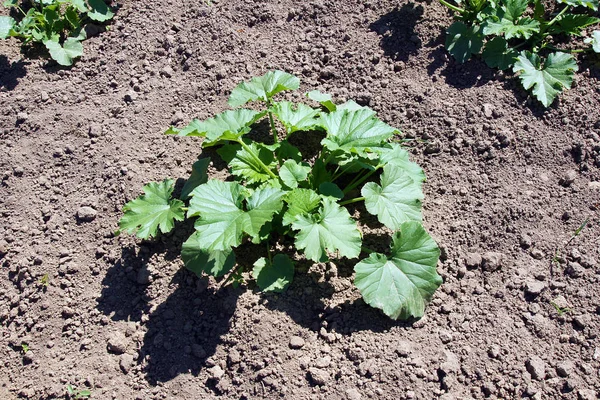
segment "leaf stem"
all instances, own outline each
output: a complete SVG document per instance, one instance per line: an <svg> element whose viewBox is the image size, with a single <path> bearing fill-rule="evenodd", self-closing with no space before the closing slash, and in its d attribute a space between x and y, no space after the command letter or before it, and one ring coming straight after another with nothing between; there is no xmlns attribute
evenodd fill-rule
<svg viewBox="0 0 600 400"><path fill-rule="evenodd" d="M546 29L547 28L551 26L559 20L561 16L565 14L571 6L569 5L567 5L546 25Z"/></svg>
<svg viewBox="0 0 600 400"><path fill-rule="evenodd" d="M465 14L466 12L466 10L464 9L451 4L448 2L444 0L439 0L440 3L448 8L461 14Z"/></svg>
<svg viewBox="0 0 600 400"><path fill-rule="evenodd" d="M266 101L267 107L267 111L269 118L271 128L273 136L274 143L278 143L279 139L278 137L278 133L275 125L273 115L271 111L272 103L270 98Z"/></svg>
<svg viewBox="0 0 600 400"><path fill-rule="evenodd" d="M341 202L339 205L342 206L358 202L366 200L365 199L365 197L358 197L356 198L355 198Z"/></svg>
<svg viewBox="0 0 600 400"><path fill-rule="evenodd" d="M270 177L274 179L278 179L278 176L271 171L262 161L258 156L258 155L254 153L250 147L246 144L240 139L236 140L242 147L245 150L250 154L253 158Z"/></svg>

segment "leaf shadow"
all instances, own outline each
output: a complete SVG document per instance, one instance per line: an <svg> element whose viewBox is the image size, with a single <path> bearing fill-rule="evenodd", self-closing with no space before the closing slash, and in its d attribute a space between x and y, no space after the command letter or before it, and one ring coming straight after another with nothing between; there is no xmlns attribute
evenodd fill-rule
<svg viewBox="0 0 600 400"><path fill-rule="evenodd" d="M413 3L408 3L399 8L397 7L369 25L369 29L380 35L380 46L384 51L384 55L396 61L406 61L422 47L422 43L419 37L415 33L415 28L424 13L424 9L421 5L417 5Z"/></svg>
<svg viewBox="0 0 600 400"><path fill-rule="evenodd" d="M5 90L11 91L16 88L19 83L19 79L26 77L27 71L25 67L28 64L20 60L12 62L8 59L6 55L0 54L0 88Z"/></svg>

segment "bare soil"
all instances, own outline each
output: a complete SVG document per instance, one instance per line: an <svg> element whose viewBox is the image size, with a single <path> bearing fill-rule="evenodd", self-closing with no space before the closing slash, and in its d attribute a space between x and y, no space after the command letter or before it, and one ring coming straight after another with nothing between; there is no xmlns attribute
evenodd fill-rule
<svg viewBox="0 0 600 400"><path fill-rule="evenodd" d="M18 40L0 42L0 399L67 399L66 385L90 390L94 399L440 399L523 398L596 400L600 391L600 75L597 58L581 58L575 86L545 111L513 80L475 60L459 66L443 49L444 29L452 19L437 2L213 0L210 6L199 0L122 0L109 28L84 42L85 54L71 69L62 69L42 57L21 55ZM129 236L114 236L123 203L139 194L144 183L170 177L186 179L201 148L195 139L166 137L161 134L171 124L183 125L194 117L206 118L224 110L229 92L238 82L277 68L300 76L303 90L321 89L340 100L353 99L376 110L383 119L409 136L412 157L426 169L425 225L443 250L438 269L444 280L422 320L396 323L363 303L352 284L352 263L302 265L289 291L277 296L260 294L251 282L236 289L207 278L200 279L183 269L178 249L187 231L143 243ZM253 264L252 253L241 262Z"/></svg>

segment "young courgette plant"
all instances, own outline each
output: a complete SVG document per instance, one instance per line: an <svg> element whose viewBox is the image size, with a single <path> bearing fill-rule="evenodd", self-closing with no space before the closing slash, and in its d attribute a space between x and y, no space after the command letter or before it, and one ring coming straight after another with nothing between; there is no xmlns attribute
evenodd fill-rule
<svg viewBox="0 0 600 400"><path fill-rule="evenodd" d="M236 267L235 249L246 241L265 244L267 257L256 259L252 274L259 288L268 292L283 292L293 280L295 263L286 253L273 254L277 241L286 236L294 240L295 248L311 261L322 262L334 257L358 258L362 254L369 254L355 265L355 283L367 303L394 319L422 316L427 302L442 282L436 270L440 249L422 226L421 202L423 197L421 186L425 178L422 168L409 160L408 152L393 139L398 130L379 120L374 111L350 101L341 105L334 104L329 95L314 91L307 94L308 98L321 104L319 109L286 101L274 101L273 97L281 91L299 89L299 78L281 71L273 71L240 84L233 90L228 103L235 108L203 121L195 120L182 129L170 128L166 134L202 137L202 147L219 146L217 152L228 165L234 181L208 179L207 170L210 160L206 158L197 161L178 198L173 197L174 183L171 179L150 183L143 188L144 194L126 204L119 225L121 230L145 239L171 231L178 220L195 219L195 231L182 246L182 258L186 267L199 276L204 273L219 277L229 273L233 276L242 276ZM361 202L393 234L389 254L376 253L362 246L362 234L347 208ZM248 135L262 118L268 119L272 134L272 144L253 141ZM300 141L322 136L318 156L304 154L289 141L295 136ZM253 101L262 102L265 107L262 112L239 107Z"/></svg>
<svg viewBox="0 0 600 400"><path fill-rule="evenodd" d="M600 23L600 19L591 14L598 12L599 0L557 0L553 2L545 2L541 0L456 0L456 4L445 0L439 0L443 5L456 12L456 21L447 30L446 47L450 54L460 63L464 63L473 55L480 55L489 67L511 71L518 75L523 87L531 92L545 107L549 107L561 92L571 87L574 74L579 68L572 54L587 52L600 53L600 30L586 31Z"/></svg>
<svg viewBox="0 0 600 400"><path fill-rule="evenodd" d="M80 57L83 53L82 41L86 39L86 33L83 26L87 20L103 22L112 18L114 14L103 0L32 0L24 3L30 6L27 11L20 5L18 0L7 0L3 3L5 7L14 8L19 16L19 21L10 16L0 16L0 39L6 39L11 36L21 39L23 43L38 42L43 44L56 62L64 66L70 66L75 58Z"/></svg>

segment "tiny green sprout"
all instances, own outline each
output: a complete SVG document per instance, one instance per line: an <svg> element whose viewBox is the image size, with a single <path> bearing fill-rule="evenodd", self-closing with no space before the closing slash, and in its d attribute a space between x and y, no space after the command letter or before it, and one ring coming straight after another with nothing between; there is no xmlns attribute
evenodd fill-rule
<svg viewBox="0 0 600 400"><path fill-rule="evenodd" d="M66 387L68 393L70 397L76 400L90 398L91 394L91 391L86 389L80 390L78 390L71 385L70 384Z"/></svg>
<svg viewBox="0 0 600 400"><path fill-rule="evenodd" d="M23 342L21 345L21 349L23 354L26 354L30 349L29 345L28 344Z"/></svg>
<svg viewBox="0 0 600 400"><path fill-rule="evenodd" d="M39 282L44 288L47 288L49 284L49 276L47 273L43 275Z"/></svg>
<svg viewBox="0 0 600 400"><path fill-rule="evenodd" d="M572 310L570 308L566 307L561 307L557 304L555 302L551 301L550 303L556 310L559 316L561 316L565 314L566 313L570 313Z"/></svg>

